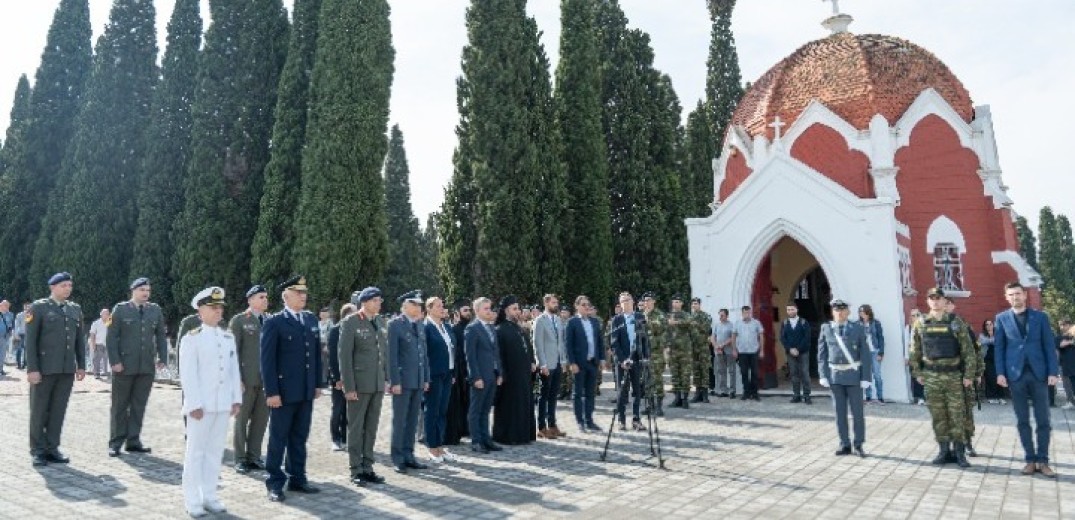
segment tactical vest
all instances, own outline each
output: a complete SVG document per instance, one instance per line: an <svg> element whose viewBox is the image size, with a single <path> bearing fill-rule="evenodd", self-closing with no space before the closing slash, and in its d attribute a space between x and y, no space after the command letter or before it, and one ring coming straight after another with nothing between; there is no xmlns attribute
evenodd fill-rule
<svg viewBox="0 0 1075 520"><path fill-rule="evenodd" d="M949 317L944 321L927 323L923 320L923 326L920 333L922 341L923 354L929 361L960 358L960 345L953 330L955 322Z"/></svg>

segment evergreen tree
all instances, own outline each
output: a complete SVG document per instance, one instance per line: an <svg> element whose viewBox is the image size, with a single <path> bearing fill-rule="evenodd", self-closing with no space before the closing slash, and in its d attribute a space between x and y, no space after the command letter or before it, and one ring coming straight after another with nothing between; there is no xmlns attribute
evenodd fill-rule
<svg viewBox="0 0 1075 520"><path fill-rule="evenodd" d="M138 221L134 237L129 278L148 276L153 281L154 299L161 304L170 322L178 319L180 310L172 293L174 281L171 271L175 245L172 239L172 225L183 207L183 186L189 164L192 121L191 109L197 86L196 81L203 22L201 17L199 0L178 0L168 23L167 45L162 62L161 72L162 80L157 90L146 140L146 149L142 185L137 197Z"/></svg>
<svg viewBox="0 0 1075 520"><path fill-rule="evenodd" d="M0 222L9 222L6 218L7 210L11 204L11 178L13 172L9 165L13 163L15 158L21 154L25 145L25 134L26 128L29 123L30 111L31 89L26 75L21 75L18 81L10 116L6 136L0 149Z"/></svg>
<svg viewBox="0 0 1075 520"><path fill-rule="evenodd" d="M60 177L65 183L54 188L43 229L34 252L33 271L42 276L66 269L78 280L81 303L91 310L110 306L125 297L136 217L135 201L141 184L145 146L145 134L157 80L156 12L152 2L145 0L115 0L108 23L96 47L93 71L86 87L84 102Z"/></svg>
<svg viewBox="0 0 1075 520"><path fill-rule="evenodd" d="M1068 261L1064 256L1065 246L1061 228L1058 224L1058 220L1050 207L1046 206L1041 209L1039 219L1039 263L1045 288L1052 288L1060 294L1065 295L1072 293L1072 275L1068 268Z"/></svg>
<svg viewBox="0 0 1075 520"><path fill-rule="evenodd" d="M281 77L273 131L271 157L265 172L264 191L261 199L257 230L253 238L251 273L254 282L286 279L291 272L291 263L295 240L294 215L298 206L302 174L301 163L306 134L309 87L317 44L318 26L322 0L296 0L294 10L293 23L288 54Z"/></svg>
<svg viewBox="0 0 1075 520"><path fill-rule="evenodd" d="M6 211L6 224L0 232L0 291L14 299L26 299L42 294L45 280L41 276L31 274L32 255L51 194L72 135L86 81L90 73L92 60L91 35L88 0L61 0L50 27L40 66L36 73L30 104L31 117L25 129L25 144L19 153L12 153L9 164L11 187L10 206Z"/></svg>
<svg viewBox="0 0 1075 520"><path fill-rule="evenodd" d="M478 243L477 218L477 192L472 171L473 153L469 144L471 140L469 98L469 88L465 77L457 80L457 103L460 114L460 120L456 127L458 144L453 156L454 173L446 189L441 211L434 216L438 238L438 253L439 279L450 302L460 298L470 298L478 293L474 275L472 259Z"/></svg>
<svg viewBox="0 0 1075 520"><path fill-rule="evenodd" d="M1030 266L1037 270L1038 266L1037 241L1025 217L1018 216L1015 222L1017 237L1019 245L1020 253Z"/></svg>
<svg viewBox="0 0 1075 520"><path fill-rule="evenodd" d="M711 131L705 104L700 100L695 109L689 114L684 139L684 209L688 217L705 217L711 213L709 204L713 201L713 172L712 161L717 151L717 141Z"/></svg>
<svg viewBox="0 0 1075 520"><path fill-rule="evenodd" d="M562 158L572 187L567 192L567 210L564 243L565 263L572 267L567 271L566 288L569 294L587 294L596 304L603 305L612 300L612 231L608 190L609 180L604 131L602 127L601 68L596 24L597 4L596 0L562 0L561 7L562 26L559 62L556 75L556 98L557 121L563 140Z"/></svg>
<svg viewBox="0 0 1075 520"><path fill-rule="evenodd" d="M659 255L657 287L664 294L670 296L676 293L683 295L689 294L689 270L684 205L683 183L685 168L682 159L684 132L680 123L682 108L668 75L653 71L651 76L656 82L651 107L651 157L653 174L649 175L650 181L657 183L657 201L665 219L666 230L655 247L664 253Z"/></svg>
<svg viewBox="0 0 1075 520"><path fill-rule="evenodd" d="M731 22L736 0L707 0L712 25L709 55L707 62L706 103L710 125L710 132L714 142L714 151L719 153L719 144L723 141L727 127L738 103L744 93L735 40L731 28ZM708 195L712 197L712 171L708 176Z"/></svg>
<svg viewBox="0 0 1075 520"><path fill-rule="evenodd" d="M410 175L402 133L397 124L392 127L384 169L385 203L387 223L389 261L385 271L382 288L387 295L394 296L411 290L427 287L419 285L422 265L430 260L420 255L421 233L418 220L414 215L411 202Z"/></svg>
<svg viewBox="0 0 1075 520"><path fill-rule="evenodd" d="M387 259L387 240L383 182L381 172L387 149L386 136L395 52L392 46L388 4L386 0L324 0L320 19L317 49L310 90L310 104L306 146L302 160L302 187L296 226L296 242L293 259L296 269L309 277L312 302L324 303L336 298L344 298L356 287L381 280Z"/></svg>
<svg viewBox="0 0 1075 520"><path fill-rule="evenodd" d="M192 110L193 118L189 169L184 184L184 207L173 229L176 251L173 262L174 296L178 305L184 305L193 294L211 283L222 286L231 295L244 294L249 285L250 253L264 177L263 172L269 157L269 148L278 79L286 56L288 20L280 0L217 0L210 3L211 24L205 36L205 45L200 59L198 83Z"/></svg>
<svg viewBox="0 0 1075 520"><path fill-rule="evenodd" d="M444 297L445 293L439 274L439 247L437 227L438 215L434 213L429 215L421 235L420 254L422 261L420 268L420 279L418 286L426 289L429 294ZM450 305L452 301L446 301L446 305Z"/></svg>

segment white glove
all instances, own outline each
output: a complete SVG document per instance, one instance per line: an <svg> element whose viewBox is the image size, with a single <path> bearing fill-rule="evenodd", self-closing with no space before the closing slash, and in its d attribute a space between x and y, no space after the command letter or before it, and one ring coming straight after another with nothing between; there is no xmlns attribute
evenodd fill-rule
<svg viewBox="0 0 1075 520"><path fill-rule="evenodd" d="M861 380L860 385L862 389L868 389L871 387L872 383L869 381L862 381Z"/></svg>
<svg viewBox="0 0 1075 520"><path fill-rule="evenodd" d="M827 388L830 387L830 383L827 378L822 378L818 381L820 385Z"/></svg>

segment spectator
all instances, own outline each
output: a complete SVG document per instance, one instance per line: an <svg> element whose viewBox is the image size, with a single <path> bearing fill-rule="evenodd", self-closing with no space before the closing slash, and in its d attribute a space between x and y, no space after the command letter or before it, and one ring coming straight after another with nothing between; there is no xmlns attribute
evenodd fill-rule
<svg viewBox="0 0 1075 520"><path fill-rule="evenodd" d="M859 307L858 311L860 324L865 328L867 343L871 352L871 371L874 384L865 390L865 398L867 404L873 403L874 389L876 388L876 404L884 404L881 364L884 356L884 337L882 325L876 320L871 305L865 304Z"/></svg>
<svg viewBox="0 0 1075 520"><path fill-rule="evenodd" d="M729 309L720 309L718 313L718 320L713 327L713 334L715 353L714 371L717 375L718 397L725 397L736 398L735 365L738 355L735 350L734 333L734 324L729 319Z"/></svg>
<svg viewBox="0 0 1075 520"><path fill-rule="evenodd" d="M26 327L27 317L31 315L31 303L27 302L23 306L23 311L16 315L12 340L12 347L14 351L17 370L26 370L25 348L26 336Z"/></svg>
<svg viewBox="0 0 1075 520"><path fill-rule="evenodd" d="M985 365L985 372L983 390L985 399L991 404L1006 404L1006 393L1004 389L997 384L996 379L997 373L995 365L995 351L994 324L993 320L984 320L982 327L982 331L978 337L978 341L981 347L983 358Z"/></svg>
<svg viewBox="0 0 1075 520"><path fill-rule="evenodd" d="M107 348L107 329L111 321L111 313L109 309L103 307L99 314L99 318L92 323L89 334L89 344L92 351L92 358L91 367L96 379L100 380L109 373L109 368Z"/></svg>
<svg viewBox="0 0 1075 520"><path fill-rule="evenodd" d="M750 306L742 306L742 318L740 322L736 323L734 331L734 342L735 348L738 353L738 360L741 373L744 392L741 400L753 399L760 402L757 381L758 377L759 361L764 358L764 353L761 349L764 341L764 334L762 326L758 320L753 319Z"/></svg>
<svg viewBox="0 0 1075 520"><path fill-rule="evenodd" d="M1061 407L1064 409L1071 409L1075 404L1075 370L1075 329L1070 321L1065 319L1059 321L1060 327L1059 331L1061 335L1058 347L1060 366L1061 371L1065 380L1064 387L1068 402Z"/></svg>
<svg viewBox="0 0 1075 520"><path fill-rule="evenodd" d="M0 376L6 376L5 367L9 344L11 343L11 339L14 334L15 322L15 315L10 312L11 303L7 300L0 300Z"/></svg>

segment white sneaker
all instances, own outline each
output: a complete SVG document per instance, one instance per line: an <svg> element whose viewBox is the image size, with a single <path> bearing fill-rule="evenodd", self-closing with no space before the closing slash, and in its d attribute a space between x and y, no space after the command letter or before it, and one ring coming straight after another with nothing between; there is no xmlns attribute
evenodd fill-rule
<svg viewBox="0 0 1075 520"><path fill-rule="evenodd" d="M458 456L450 452L446 449L444 449L442 456L443 459L448 462L457 462L461 460Z"/></svg>
<svg viewBox="0 0 1075 520"><path fill-rule="evenodd" d="M444 463L445 459L443 456L438 456L430 454L429 458L430 462L438 464L440 464Z"/></svg>
<svg viewBox="0 0 1075 520"><path fill-rule="evenodd" d="M191 518L202 518L208 516L208 512L203 508L199 507L189 508L188 513Z"/></svg>
<svg viewBox="0 0 1075 520"><path fill-rule="evenodd" d="M213 500L204 504L204 509L209 512L217 514L226 513L227 511L226 507L218 501Z"/></svg>
<svg viewBox="0 0 1075 520"><path fill-rule="evenodd" d="M920 399L917 401L917 405L924 405L927 403L923 400L925 399Z"/></svg>

